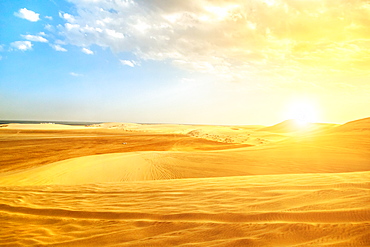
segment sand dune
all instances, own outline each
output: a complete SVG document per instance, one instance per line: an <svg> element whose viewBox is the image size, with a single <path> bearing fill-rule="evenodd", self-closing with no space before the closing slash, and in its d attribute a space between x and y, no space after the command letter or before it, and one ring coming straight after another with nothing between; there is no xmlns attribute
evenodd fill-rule
<svg viewBox="0 0 370 247"><path fill-rule="evenodd" d="M0 174L0 185L39 185L62 184L66 185L111 182L168 179L217 177L248 175L275 174L327 173L365 171L369 169L369 156L363 153L334 148L322 148L297 145L294 149L291 144L263 149L243 148L220 151L187 152L173 151L152 152L154 151L96 155L88 156L60 161L43 166L15 172ZM305 152L310 152L309 156L302 155Z"/></svg>
<svg viewBox="0 0 370 247"><path fill-rule="evenodd" d="M259 131L266 131L276 133L287 133L302 132L306 132L310 133L315 132L319 132L339 126L337 124L319 123L308 123L303 125L299 124L296 120L287 120L272 126L264 127L259 129Z"/></svg>
<svg viewBox="0 0 370 247"><path fill-rule="evenodd" d="M149 125L110 123L87 127L58 126L53 124L31 125L10 125L0 128L0 195L0 219L2 223L0 246L230 246L370 246L370 143L367 118L338 126L318 124L306 131L298 131L287 122L270 127L252 126Z"/></svg>
<svg viewBox="0 0 370 247"><path fill-rule="evenodd" d="M29 130L62 130L81 129L85 129L85 126L77 126L58 124L49 123L41 124L23 124L11 123L13 124L9 124L2 126L8 129Z"/></svg>
<svg viewBox="0 0 370 247"><path fill-rule="evenodd" d="M364 131L369 132L370 130L370 117L368 118L366 118L353 121L346 123L335 128L333 131L338 132L347 132Z"/></svg>

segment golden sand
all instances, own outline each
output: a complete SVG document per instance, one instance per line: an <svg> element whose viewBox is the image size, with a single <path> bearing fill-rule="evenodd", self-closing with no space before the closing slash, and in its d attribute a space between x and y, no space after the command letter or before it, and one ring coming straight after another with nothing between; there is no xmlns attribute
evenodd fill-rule
<svg viewBox="0 0 370 247"><path fill-rule="evenodd" d="M341 125L312 125L305 129L289 128L290 122L269 127L255 126L148 125L111 123L87 127L11 124L0 129L0 219L2 224L0 239L0 246L231 246L370 246L370 130L368 118Z"/></svg>

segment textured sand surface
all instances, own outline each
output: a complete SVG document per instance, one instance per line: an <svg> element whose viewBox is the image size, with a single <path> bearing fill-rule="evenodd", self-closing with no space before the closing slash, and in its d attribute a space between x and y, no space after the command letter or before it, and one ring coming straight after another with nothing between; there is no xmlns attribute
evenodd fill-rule
<svg viewBox="0 0 370 247"><path fill-rule="evenodd" d="M148 125L110 123L89 127L70 128L66 126L52 127L21 125L0 128L0 219L2 226L0 232L0 246L273 246L370 246L370 143L369 118L340 125L317 125L304 129L293 128L289 132L289 122L269 127L257 126L231 126Z"/></svg>
<svg viewBox="0 0 370 247"><path fill-rule="evenodd" d="M8 187L1 188L0 216L3 223L0 239L1 243L64 246L111 245L138 246L286 246L368 246L370 242L370 210L368 206L370 202L370 172L360 172L358 173L254 176L201 179L162 180L147 182L129 182L74 186Z"/></svg>

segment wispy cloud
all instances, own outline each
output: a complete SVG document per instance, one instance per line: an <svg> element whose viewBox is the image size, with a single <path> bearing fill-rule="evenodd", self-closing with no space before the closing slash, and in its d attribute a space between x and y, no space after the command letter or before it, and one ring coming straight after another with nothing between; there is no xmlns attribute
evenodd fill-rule
<svg viewBox="0 0 370 247"><path fill-rule="evenodd" d="M67 49L64 48L57 44L52 44L51 46L54 50L63 52L67 52Z"/></svg>
<svg viewBox="0 0 370 247"><path fill-rule="evenodd" d="M89 49L85 48L82 48L81 51L86 54L91 55L93 55L95 53Z"/></svg>
<svg viewBox="0 0 370 247"><path fill-rule="evenodd" d="M54 31L54 26L50 25L51 24L47 24L43 27L48 31L50 32Z"/></svg>
<svg viewBox="0 0 370 247"><path fill-rule="evenodd" d="M14 13L14 15L20 18L28 20L32 22L37 22L39 19L40 21L39 14L34 12L34 11L26 9L27 8L21 8L23 9L19 9L19 11Z"/></svg>
<svg viewBox="0 0 370 247"><path fill-rule="evenodd" d="M48 42L48 40L41 36L35 35L20 35L24 38L30 41L39 42L44 42L44 43Z"/></svg>
<svg viewBox="0 0 370 247"><path fill-rule="evenodd" d="M10 44L11 46L12 47L22 51L24 51L32 49L32 43L29 41L15 41Z"/></svg>
<svg viewBox="0 0 370 247"><path fill-rule="evenodd" d="M135 61L131 60L120 60L121 64L124 65L131 67L134 67L138 65Z"/></svg>
<svg viewBox="0 0 370 247"><path fill-rule="evenodd" d="M77 73L73 72L68 73L72 76L76 77L80 77L84 75L82 74Z"/></svg>

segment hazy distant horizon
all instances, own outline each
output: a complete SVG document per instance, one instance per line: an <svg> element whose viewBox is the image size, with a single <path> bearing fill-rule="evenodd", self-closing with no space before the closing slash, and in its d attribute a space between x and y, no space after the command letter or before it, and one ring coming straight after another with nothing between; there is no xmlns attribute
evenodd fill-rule
<svg viewBox="0 0 370 247"><path fill-rule="evenodd" d="M169 122L157 123L129 122L111 121L87 121L69 120L63 121L65 120L21 120L17 119L9 120L4 120L0 119L0 124L9 124L13 123L26 124L31 124L52 123L56 124L73 125L89 125L107 123L113 122L122 123L149 124L158 125L162 124L164 125L168 124L181 125L200 125L223 126L244 126L253 125L270 126L278 124L286 121L295 120L293 119L288 119L268 125L261 124L255 123L257 124L229 124L231 125L225 124L221 124L199 123L173 123ZM326 122L315 122L313 123L334 124L344 124L348 122L355 121L361 119L354 119L352 120L340 123Z"/></svg>

